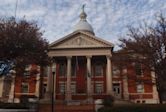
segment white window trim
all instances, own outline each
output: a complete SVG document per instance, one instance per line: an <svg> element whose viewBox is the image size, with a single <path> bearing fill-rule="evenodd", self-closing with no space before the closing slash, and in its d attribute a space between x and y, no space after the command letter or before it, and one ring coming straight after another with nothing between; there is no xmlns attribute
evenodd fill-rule
<svg viewBox="0 0 166 112"><path fill-rule="evenodd" d="M59 94L65 94L66 92L66 82L60 81L59 84ZM61 90L60 85L63 84L64 86L64 93L61 92Z"/></svg>
<svg viewBox="0 0 166 112"><path fill-rule="evenodd" d="M136 89L137 93L144 93L144 83L142 82L137 82L136 85ZM140 85L142 86L142 91L138 91L141 90L137 87Z"/></svg>
<svg viewBox="0 0 166 112"><path fill-rule="evenodd" d="M95 87L94 89L94 93L98 95L101 94L105 93L104 92L104 85L103 81L95 81L93 82ZM101 84L102 86L102 91L99 93L97 93L96 88L96 84Z"/></svg>
<svg viewBox="0 0 166 112"><path fill-rule="evenodd" d="M73 85L75 85L75 92L72 92L72 87L71 90L71 94L76 94L77 92L77 86L75 81L72 81L71 83L71 87Z"/></svg>

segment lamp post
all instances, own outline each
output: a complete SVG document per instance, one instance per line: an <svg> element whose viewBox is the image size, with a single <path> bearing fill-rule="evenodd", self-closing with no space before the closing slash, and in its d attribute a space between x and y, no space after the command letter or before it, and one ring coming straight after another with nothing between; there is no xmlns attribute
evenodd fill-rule
<svg viewBox="0 0 166 112"><path fill-rule="evenodd" d="M51 102L52 100L51 105L51 112L54 112L54 101L55 103L54 98L54 86L55 78L56 68L56 64L54 62L52 65L52 98Z"/></svg>

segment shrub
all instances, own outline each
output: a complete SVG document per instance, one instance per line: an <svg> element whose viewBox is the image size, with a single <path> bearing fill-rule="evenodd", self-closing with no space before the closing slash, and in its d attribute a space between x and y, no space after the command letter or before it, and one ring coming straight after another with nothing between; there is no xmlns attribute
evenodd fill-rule
<svg viewBox="0 0 166 112"><path fill-rule="evenodd" d="M114 97L110 95L110 96L105 97L103 100L103 102L102 102L105 107L109 107L113 106L114 101Z"/></svg>
<svg viewBox="0 0 166 112"><path fill-rule="evenodd" d="M3 109L28 109L28 107L22 103L2 103L1 101L0 106L0 108Z"/></svg>

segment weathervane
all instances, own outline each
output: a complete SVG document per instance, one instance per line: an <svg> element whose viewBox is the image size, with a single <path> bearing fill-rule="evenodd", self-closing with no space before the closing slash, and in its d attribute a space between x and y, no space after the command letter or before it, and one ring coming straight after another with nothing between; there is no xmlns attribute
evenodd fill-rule
<svg viewBox="0 0 166 112"><path fill-rule="evenodd" d="M82 20L86 20L87 15L86 14L84 10L85 6L85 4L83 4L81 8L82 10L81 14L80 15L80 19Z"/></svg>
<svg viewBox="0 0 166 112"><path fill-rule="evenodd" d="M83 4L82 6L82 10L84 13L84 9L86 4Z"/></svg>

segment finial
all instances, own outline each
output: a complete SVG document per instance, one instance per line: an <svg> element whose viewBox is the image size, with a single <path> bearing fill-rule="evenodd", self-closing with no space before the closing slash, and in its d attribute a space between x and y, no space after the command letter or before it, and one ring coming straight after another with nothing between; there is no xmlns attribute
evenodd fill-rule
<svg viewBox="0 0 166 112"><path fill-rule="evenodd" d="M84 9L86 4L83 4L82 7L82 12L84 12Z"/></svg>
<svg viewBox="0 0 166 112"><path fill-rule="evenodd" d="M82 8L82 11L80 15L81 20L86 20L87 15L86 14L84 10L85 6L85 4L83 4L81 10Z"/></svg>

